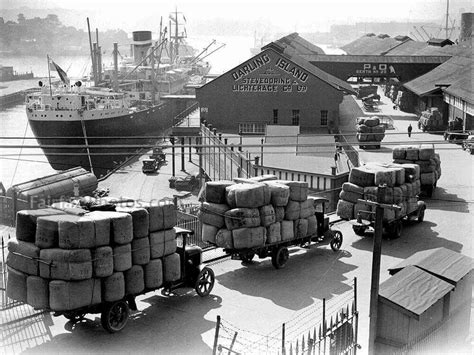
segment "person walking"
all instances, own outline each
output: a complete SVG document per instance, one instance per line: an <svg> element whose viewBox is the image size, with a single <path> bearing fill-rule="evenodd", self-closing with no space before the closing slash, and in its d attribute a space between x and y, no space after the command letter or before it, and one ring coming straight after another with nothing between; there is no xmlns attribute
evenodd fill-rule
<svg viewBox="0 0 474 355"><path fill-rule="evenodd" d="M411 137L412 129L413 129L411 125L412 124L409 124L408 129L408 137Z"/></svg>

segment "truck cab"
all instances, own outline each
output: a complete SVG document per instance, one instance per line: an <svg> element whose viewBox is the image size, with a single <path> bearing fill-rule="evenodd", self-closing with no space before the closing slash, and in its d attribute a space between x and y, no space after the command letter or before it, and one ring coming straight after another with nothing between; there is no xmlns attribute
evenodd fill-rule
<svg viewBox="0 0 474 355"><path fill-rule="evenodd" d="M156 159L144 159L142 169L143 173L153 173L157 171L158 169L158 163Z"/></svg>

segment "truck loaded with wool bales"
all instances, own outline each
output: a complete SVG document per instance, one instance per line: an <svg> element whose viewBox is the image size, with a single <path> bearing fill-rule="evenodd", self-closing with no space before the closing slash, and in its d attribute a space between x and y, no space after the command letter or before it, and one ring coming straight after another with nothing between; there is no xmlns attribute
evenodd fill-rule
<svg viewBox="0 0 474 355"><path fill-rule="evenodd" d="M418 128L424 132L442 131L445 127L442 115L438 108L433 107L423 111L422 111L418 121Z"/></svg>
<svg viewBox="0 0 474 355"><path fill-rule="evenodd" d="M420 178L421 190L426 196L431 197L437 185L437 182L441 176L441 162L439 154L435 152L434 145L423 144L421 145L399 146L394 148L392 154L394 163L405 165L406 164L417 164L420 168Z"/></svg>
<svg viewBox="0 0 474 355"><path fill-rule="evenodd" d="M223 249L226 253L234 258L249 262L257 254L261 259L271 256L273 266L278 269L284 267L289 257L288 247L293 245L310 246L312 242L319 243L328 242L334 251L338 251L342 244L342 232L330 229L329 219L325 214L324 208L326 199L308 196L308 186L307 182L278 180L276 176L264 176L247 179L238 179L238 183L231 181L217 181L205 183L205 199L200 212L200 218L203 225L202 230L202 240Z"/></svg>
<svg viewBox="0 0 474 355"><path fill-rule="evenodd" d="M418 164L368 163L360 167L353 168L349 175L349 181L343 184L336 212L342 219L351 220L354 232L359 236L363 236L373 231L375 219L375 209L372 203L366 201L378 202L390 205L395 208L384 208L383 222L384 234L389 238L397 238L401 236L403 220L416 218L419 222L423 221L426 207L424 202L417 199L421 189L420 174L420 168ZM383 195L379 196L379 186L384 186Z"/></svg>
<svg viewBox="0 0 474 355"><path fill-rule="evenodd" d="M375 117L359 117L357 120L357 124L356 126L357 132L356 136L359 143L359 147L362 149L380 149L381 142L385 136L385 126L381 124L378 117L374 116Z"/></svg>
<svg viewBox="0 0 474 355"><path fill-rule="evenodd" d="M81 320L87 313L101 313L101 323L106 330L112 333L122 330L126 325L130 309L136 309L135 296L161 288L169 290L181 287L194 287L201 297L210 293L214 284L214 274L210 268L201 266L201 249L196 246L186 246L186 238L193 232L175 227L177 219L175 206L170 204L152 204L134 202L114 205L115 211L89 211L79 208L24 210L17 212L16 238L9 240L7 262L8 274L7 297L25 303L36 309L52 311L73 321Z"/></svg>

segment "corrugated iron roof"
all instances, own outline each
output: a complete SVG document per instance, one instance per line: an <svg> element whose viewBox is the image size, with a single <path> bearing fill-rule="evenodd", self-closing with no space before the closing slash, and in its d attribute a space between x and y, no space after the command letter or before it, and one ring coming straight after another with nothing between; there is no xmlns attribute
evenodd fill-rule
<svg viewBox="0 0 474 355"><path fill-rule="evenodd" d="M410 40L402 43L398 46L389 50L385 55L390 56L397 55L401 55L401 56L405 55L409 56L417 55L417 53L428 46L429 45L425 42L415 41Z"/></svg>
<svg viewBox="0 0 474 355"><path fill-rule="evenodd" d="M341 47L347 54L354 55L380 55L399 45L400 41L390 37L385 38L381 38L377 36L364 36L352 42Z"/></svg>
<svg viewBox="0 0 474 355"><path fill-rule="evenodd" d="M308 54L325 54L324 50L308 41L300 36L295 32L270 43L261 48L264 50L270 47L274 48L276 46L281 50L291 55L295 53L299 55Z"/></svg>
<svg viewBox="0 0 474 355"><path fill-rule="evenodd" d="M444 90L446 93L459 98L474 105L473 77L473 69L474 65L471 65L471 72L467 76L460 79L454 83Z"/></svg>
<svg viewBox="0 0 474 355"><path fill-rule="evenodd" d="M449 292L454 289L454 286L429 273L414 266L408 266L381 284L379 290L379 295L389 301L399 306L408 311L417 317L419 316Z"/></svg>
<svg viewBox="0 0 474 355"><path fill-rule="evenodd" d="M441 278L455 285L462 278L468 274L472 269L472 259L462 254L443 247L417 252L394 267L389 269L390 273L392 274L400 270L411 266L415 266Z"/></svg>
<svg viewBox="0 0 474 355"><path fill-rule="evenodd" d="M448 56L410 56L412 55L401 56L360 55L302 55L300 56L309 62L342 62L351 63L355 62L360 63L407 63L420 64L418 63L440 64L445 62L452 57Z"/></svg>
<svg viewBox="0 0 474 355"><path fill-rule="evenodd" d="M441 89L439 85L449 86L466 76L472 74L472 59L464 57L453 57L448 60L431 71L402 85L417 95L421 96L429 94Z"/></svg>

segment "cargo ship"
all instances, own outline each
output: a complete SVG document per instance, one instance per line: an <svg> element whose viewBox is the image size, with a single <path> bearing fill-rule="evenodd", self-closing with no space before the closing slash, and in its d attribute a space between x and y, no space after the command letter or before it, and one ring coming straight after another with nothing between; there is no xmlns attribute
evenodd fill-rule
<svg viewBox="0 0 474 355"><path fill-rule="evenodd" d="M162 135L166 129L172 126L172 118L195 103L191 100L174 102L162 99L163 94L179 94L184 92L185 85L194 75L206 75L210 68L208 64L198 60L189 46L183 43L183 35L178 33L178 14L176 11L174 24L176 29L170 39L169 48L163 51L166 40L161 40L166 31L160 34L160 40L154 45L151 36L151 31L134 31L132 47L134 66L122 66L119 72L115 50L115 72L94 73L99 79L94 87L86 87L79 81L72 86L65 80L66 73L56 64L50 61L50 67L57 71L63 83L55 87L51 85L42 85L37 91L26 94L26 112L30 126L52 168L56 170L63 170L73 167L80 166L92 172L100 178L128 157L136 155L142 146L156 142L156 137ZM170 52L169 63L163 63L157 53ZM182 55L181 46L188 48L188 56ZM103 67L95 64L97 69Z"/></svg>

